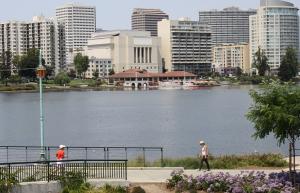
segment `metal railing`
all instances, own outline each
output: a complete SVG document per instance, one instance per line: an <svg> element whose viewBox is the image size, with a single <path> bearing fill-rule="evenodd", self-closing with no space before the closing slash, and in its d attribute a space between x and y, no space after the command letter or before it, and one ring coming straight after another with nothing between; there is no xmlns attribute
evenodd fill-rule
<svg viewBox="0 0 300 193"><path fill-rule="evenodd" d="M69 172L80 173L84 179L123 179L127 180L127 160L64 160L59 162L55 161L24 162L6 163L0 163L0 179L7 178L13 178L20 182L42 181L46 181L59 180L63 176Z"/></svg>
<svg viewBox="0 0 300 193"><path fill-rule="evenodd" d="M82 159L86 160L93 159L102 159L106 160L113 159L118 159L133 160L138 158L142 161L141 166L146 167L149 161L160 160L160 165L163 166L164 158L164 152L163 147L124 147L120 146L110 147L88 147L70 146L65 148L65 152L66 160L77 159ZM19 162L32 162L39 161L40 157L41 147L39 146L0 146L0 163ZM57 146L45 146L44 149L47 160L54 160L56 159L55 155L58 148Z"/></svg>

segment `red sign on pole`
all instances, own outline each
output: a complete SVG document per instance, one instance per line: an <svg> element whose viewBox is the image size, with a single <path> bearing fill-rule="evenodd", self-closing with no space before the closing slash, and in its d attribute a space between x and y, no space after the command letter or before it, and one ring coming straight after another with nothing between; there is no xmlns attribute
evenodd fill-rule
<svg viewBox="0 0 300 193"><path fill-rule="evenodd" d="M38 67L37 72L37 77L40 78L44 78L46 75L46 69L43 67Z"/></svg>

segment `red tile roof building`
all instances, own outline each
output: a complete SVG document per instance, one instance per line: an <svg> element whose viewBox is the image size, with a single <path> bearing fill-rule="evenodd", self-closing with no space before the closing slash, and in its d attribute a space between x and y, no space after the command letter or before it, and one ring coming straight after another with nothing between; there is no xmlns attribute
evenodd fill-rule
<svg viewBox="0 0 300 193"><path fill-rule="evenodd" d="M109 79L115 82L118 81L133 81L137 79L140 80L152 81L155 82L165 80L179 80L188 79L186 80L192 79L196 79L197 76L194 74L188 72L180 71L174 71L163 73L152 73L145 71L147 70L129 69L131 70L124 71L110 76Z"/></svg>

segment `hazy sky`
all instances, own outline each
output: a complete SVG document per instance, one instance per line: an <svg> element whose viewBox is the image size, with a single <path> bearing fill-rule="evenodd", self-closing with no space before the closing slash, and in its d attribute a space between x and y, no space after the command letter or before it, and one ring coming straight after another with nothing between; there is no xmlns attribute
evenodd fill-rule
<svg viewBox="0 0 300 193"><path fill-rule="evenodd" d="M130 29L131 15L132 9L140 7L143 8L159 8L166 12L172 19L176 19L180 17L189 17L196 20L198 19L198 11L201 10L222 9L231 6L237 6L243 9L256 8L259 6L260 0L78 0L74 1L62 0L0 0L2 2L0 8L0 21L15 20L25 20L23 21L31 20L32 16L42 14L48 17L55 16L55 8L66 3L70 3L74 2L79 4L96 6L97 12L97 27L105 29ZM288 1L294 3L296 7L300 8L300 0L290 0Z"/></svg>

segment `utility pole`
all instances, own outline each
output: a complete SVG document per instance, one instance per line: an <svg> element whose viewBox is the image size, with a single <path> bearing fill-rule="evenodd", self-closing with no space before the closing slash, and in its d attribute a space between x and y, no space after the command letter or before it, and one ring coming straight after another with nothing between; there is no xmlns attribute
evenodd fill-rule
<svg viewBox="0 0 300 193"><path fill-rule="evenodd" d="M45 153L44 136L44 117L43 100L43 89L42 80L45 76L46 74L46 70L43 66L42 63L42 59L41 50L39 50L39 66L37 70L37 75L39 79L39 89L40 107L40 148L41 152L40 155L40 159L41 161L45 161L46 159Z"/></svg>

